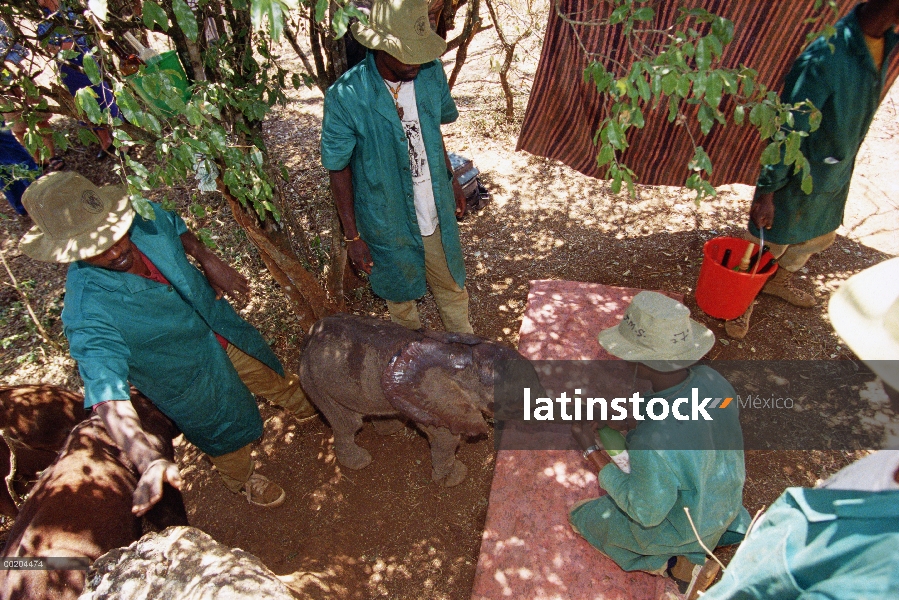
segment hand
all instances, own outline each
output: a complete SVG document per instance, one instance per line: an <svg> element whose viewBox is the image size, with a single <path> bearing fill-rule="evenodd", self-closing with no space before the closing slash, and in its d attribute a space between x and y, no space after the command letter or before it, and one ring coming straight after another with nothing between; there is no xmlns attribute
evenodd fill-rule
<svg viewBox="0 0 899 600"><path fill-rule="evenodd" d="M594 445L599 446L602 450L602 445L596 436L596 432L599 424L592 422L574 422L571 427L571 431L572 435L583 451Z"/></svg>
<svg viewBox="0 0 899 600"><path fill-rule="evenodd" d="M234 300L235 304L239 307L245 306L249 300L251 294L248 280L236 270L210 252L208 256L201 262L201 266L210 285L216 293L216 299L221 299L225 293Z"/></svg>
<svg viewBox="0 0 899 600"><path fill-rule="evenodd" d="M461 218L464 217L467 211L467 202L463 191L460 184L454 179L453 184L454 195L456 204L456 209L455 213L457 218Z"/></svg>
<svg viewBox="0 0 899 600"><path fill-rule="evenodd" d="M773 193L758 194L753 200L750 210L750 219L760 228L769 229L773 226L774 214Z"/></svg>
<svg viewBox="0 0 899 600"><path fill-rule="evenodd" d="M374 264L367 245L363 240L359 239L347 243L347 255L351 264L356 270L365 272L370 275Z"/></svg>
<svg viewBox="0 0 899 600"><path fill-rule="evenodd" d="M180 490L182 485L182 479L177 465L163 458L152 461L144 470L133 494L133 503L132 512L137 516L141 516L148 512L162 497L164 484L168 483L176 489Z"/></svg>

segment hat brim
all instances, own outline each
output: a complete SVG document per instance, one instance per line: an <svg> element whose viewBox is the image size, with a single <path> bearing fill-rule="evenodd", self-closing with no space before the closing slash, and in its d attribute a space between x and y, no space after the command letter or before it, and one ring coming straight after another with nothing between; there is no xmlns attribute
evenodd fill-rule
<svg viewBox="0 0 899 600"><path fill-rule="evenodd" d="M655 370L663 372L670 372L685 368L699 361L714 345L715 337L711 330L691 319L690 322L694 344L676 355L670 354L666 355L645 347L633 343L622 336L618 325L602 331L598 335L598 340L601 346L612 355L626 361L642 363Z"/></svg>
<svg viewBox="0 0 899 600"><path fill-rule="evenodd" d="M109 201L113 207L107 218L100 227L72 238L60 239L50 237L37 226L32 227L23 237L19 245L21 251L32 258L46 262L69 263L93 257L103 253L125 235L133 222L134 214L127 191L127 186L107 186L97 189L96 194Z"/></svg>
<svg viewBox="0 0 899 600"><path fill-rule="evenodd" d="M873 372L894 389L899 389L899 342L885 325L884 320L889 310L899 299L899 257L882 262L849 278L832 296L829 305L829 315L834 329L846 344Z"/></svg>
<svg viewBox="0 0 899 600"><path fill-rule="evenodd" d="M389 54L401 62L408 65L421 65L432 61L438 58L445 52L447 44L442 38L433 31L427 36L421 40L407 41L402 41L397 37L385 32L380 32L357 21L352 28L354 38L362 45L372 50L380 50Z"/></svg>

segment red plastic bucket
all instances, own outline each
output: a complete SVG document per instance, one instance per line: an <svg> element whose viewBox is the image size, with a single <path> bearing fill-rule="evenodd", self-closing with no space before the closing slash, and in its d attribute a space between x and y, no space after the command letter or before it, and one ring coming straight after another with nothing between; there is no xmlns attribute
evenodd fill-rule
<svg viewBox="0 0 899 600"><path fill-rule="evenodd" d="M737 318L745 312L770 276L777 272L777 263L766 273L739 272L732 270L737 266L744 255L750 241L728 237L717 237L706 242L703 249L704 257L701 267L695 293L697 304L707 314L713 317L729 320ZM765 252L758 261L758 269L762 269L773 256L770 252ZM727 268L720 263L727 249L731 250Z"/></svg>

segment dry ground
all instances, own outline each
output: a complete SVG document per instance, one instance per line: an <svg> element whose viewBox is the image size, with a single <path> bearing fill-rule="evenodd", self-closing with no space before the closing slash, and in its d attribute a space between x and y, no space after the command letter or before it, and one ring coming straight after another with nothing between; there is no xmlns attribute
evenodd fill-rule
<svg viewBox="0 0 899 600"><path fill-rule="evenodd" d="M459 458L469 466L469 478L457 488L445 489L432 485L426 440L411 430L383 439L366 427L358 439L374 455L373 465L360 472L346 472L334 462L329 428L321 420L301 425L265 404L266 432L256 452L260 471L282 484L290 498L278 511L256 510L219 484L208 462L188 443L179 444L179 459L186 479L185 494L192 522L223 543L253 552L299 592L314 598L467 598L477 560L494 458L492 438L474 440L460 448ZM491 206L461 222L474 331L515 346L530 279L568 279L684 293L696 317L722 335L721 323L700 313L692 297L705 240L717 235L738 232L743 225L751 190L744 186L729 187L697 209L687 193L677 188L641 188L636 199L611 195L603 182L590 180L553 161L513 152L518 123L504 121L500 88L488 68L490 57L498 53L493 35L487 31L469 57L471 65L453 91L462 117L445 130L448 149L473 157L494 197ZM850 202L874 206L876 219L862 214L832 248L811 260L802 282L824 299L844 278L895 253L895 224L881 213L895 214L896 193L878 172L895 159L897 93L891 95L871 135L876 144L860 158L865 189ZM201 219L186 215L193 191L183 188L159 193L176 202L192 228L209 227L223 255L253 280L255 300L242 314L260 329L287 366L295 364L303 334L253 248L233 226L226 205L213 194L195 198L208 213ZM267 124L272 154L285 163L290 174L289 205L302 222L323 230L330 221L326 173L319 166L317 145L321 114L321 94L303 90ZM763 296L751 335L742 343L717 342L709 356L722 359L853 358L833 333L824 306L802 311ZM4 271L0 288L0 383L51 382L77 389L80 384L72 360L36 335L18 294ZM838 452L750 452L744 502L751 512L770 503L788 485L812 485L852 459ZM25 230L6 206L0 209L1 248L13 274L55 343L65 345L58 317L63 299L64 269L36 263L18 253L15 242ZM91 151L75 147L65 157L68 164L100 184L115 181L111 161L94 163ZM348 299L352 311L385 317L384 304L363 288ZM522 51L518 115L523 109L536 54L533 46ZM421 306L426 325L440 327L432 300L426 298Z"/></svg>

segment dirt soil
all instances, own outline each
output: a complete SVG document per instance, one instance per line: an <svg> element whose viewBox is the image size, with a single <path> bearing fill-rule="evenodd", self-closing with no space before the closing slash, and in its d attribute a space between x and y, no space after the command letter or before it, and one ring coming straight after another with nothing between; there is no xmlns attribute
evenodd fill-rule
<svg viewBox="0 0 899 600"><path fill-rule="evenodd" d="M721 323L698 310L693 295L705 240L742 230L752 188L731 185L697 209L689 193L679 188L639 188L636 199L612 195L604 182L588 179L553 161L513 152L519 121L505 122L502 93L488 64L499 52L493 33L483 32L453 93L462 116L444 131L448 149L473 158L494 198L486 208L460 222L476 333L515 346L531 279L566 279L683 293L695 317L720 336L709 356L714 359L854 359L835 335L826 315L826 301L814 309L798 310L770 297L760 297L751 333L743 342L726 341ZM468 598L474 576L495 457L492 436L462 444L457 457L469 467L468 479L450 490L431 483L427 440L411 429L383 438L366 425L357 441L375 457L370 467L353 473L335 464L330 428L321 419L301 424L264 402L265 436L255 449L259 471L285 487L289 499L276 511L254 508L222 486L207 459L186 441L178 444L178 457L186 482L184 494L192 523L225 544L255 553L300 596L315 598ZM79 390L80 380L67 354L58 316L63 302L64 268L35 262L18 253L16 242L27 228L5 205L0 210L3 255L21 289L61 350L39 338L6 271L0 279L0 385L47 381ZM304 334L252 246L235 227L226 204L217 196L179 187L155 195L173 202L193 229L207 228L224 256L253 281L254 299L242 314L261 330L288 368L295 368ZM331 222L327 177L318 160L321 93L303 90L272 117L266 127L271 151L288 169L287 203L296 218L313 229L328 230ZM771 503L788 485L812 485L848 463L859 454L830 451L747 452L748 477L743 498L750 513ZM832 248L811 260L799 283L823 300L845 278L890 256L842 235ZM94 161L95 150L75 146L66 153L67 168L78 170L99 185L117 181L113 160ZM533 44L520 50L516 114L520 120L539 48ZM347 295L351 311L386 318L386 306L363 287ZM874 128L879 139L897 140L896 99L893 95ZM420 303L425 326L440 328L434 302L428 296ZM57 127L72 129L75 123L59 121Z"/></svg>

